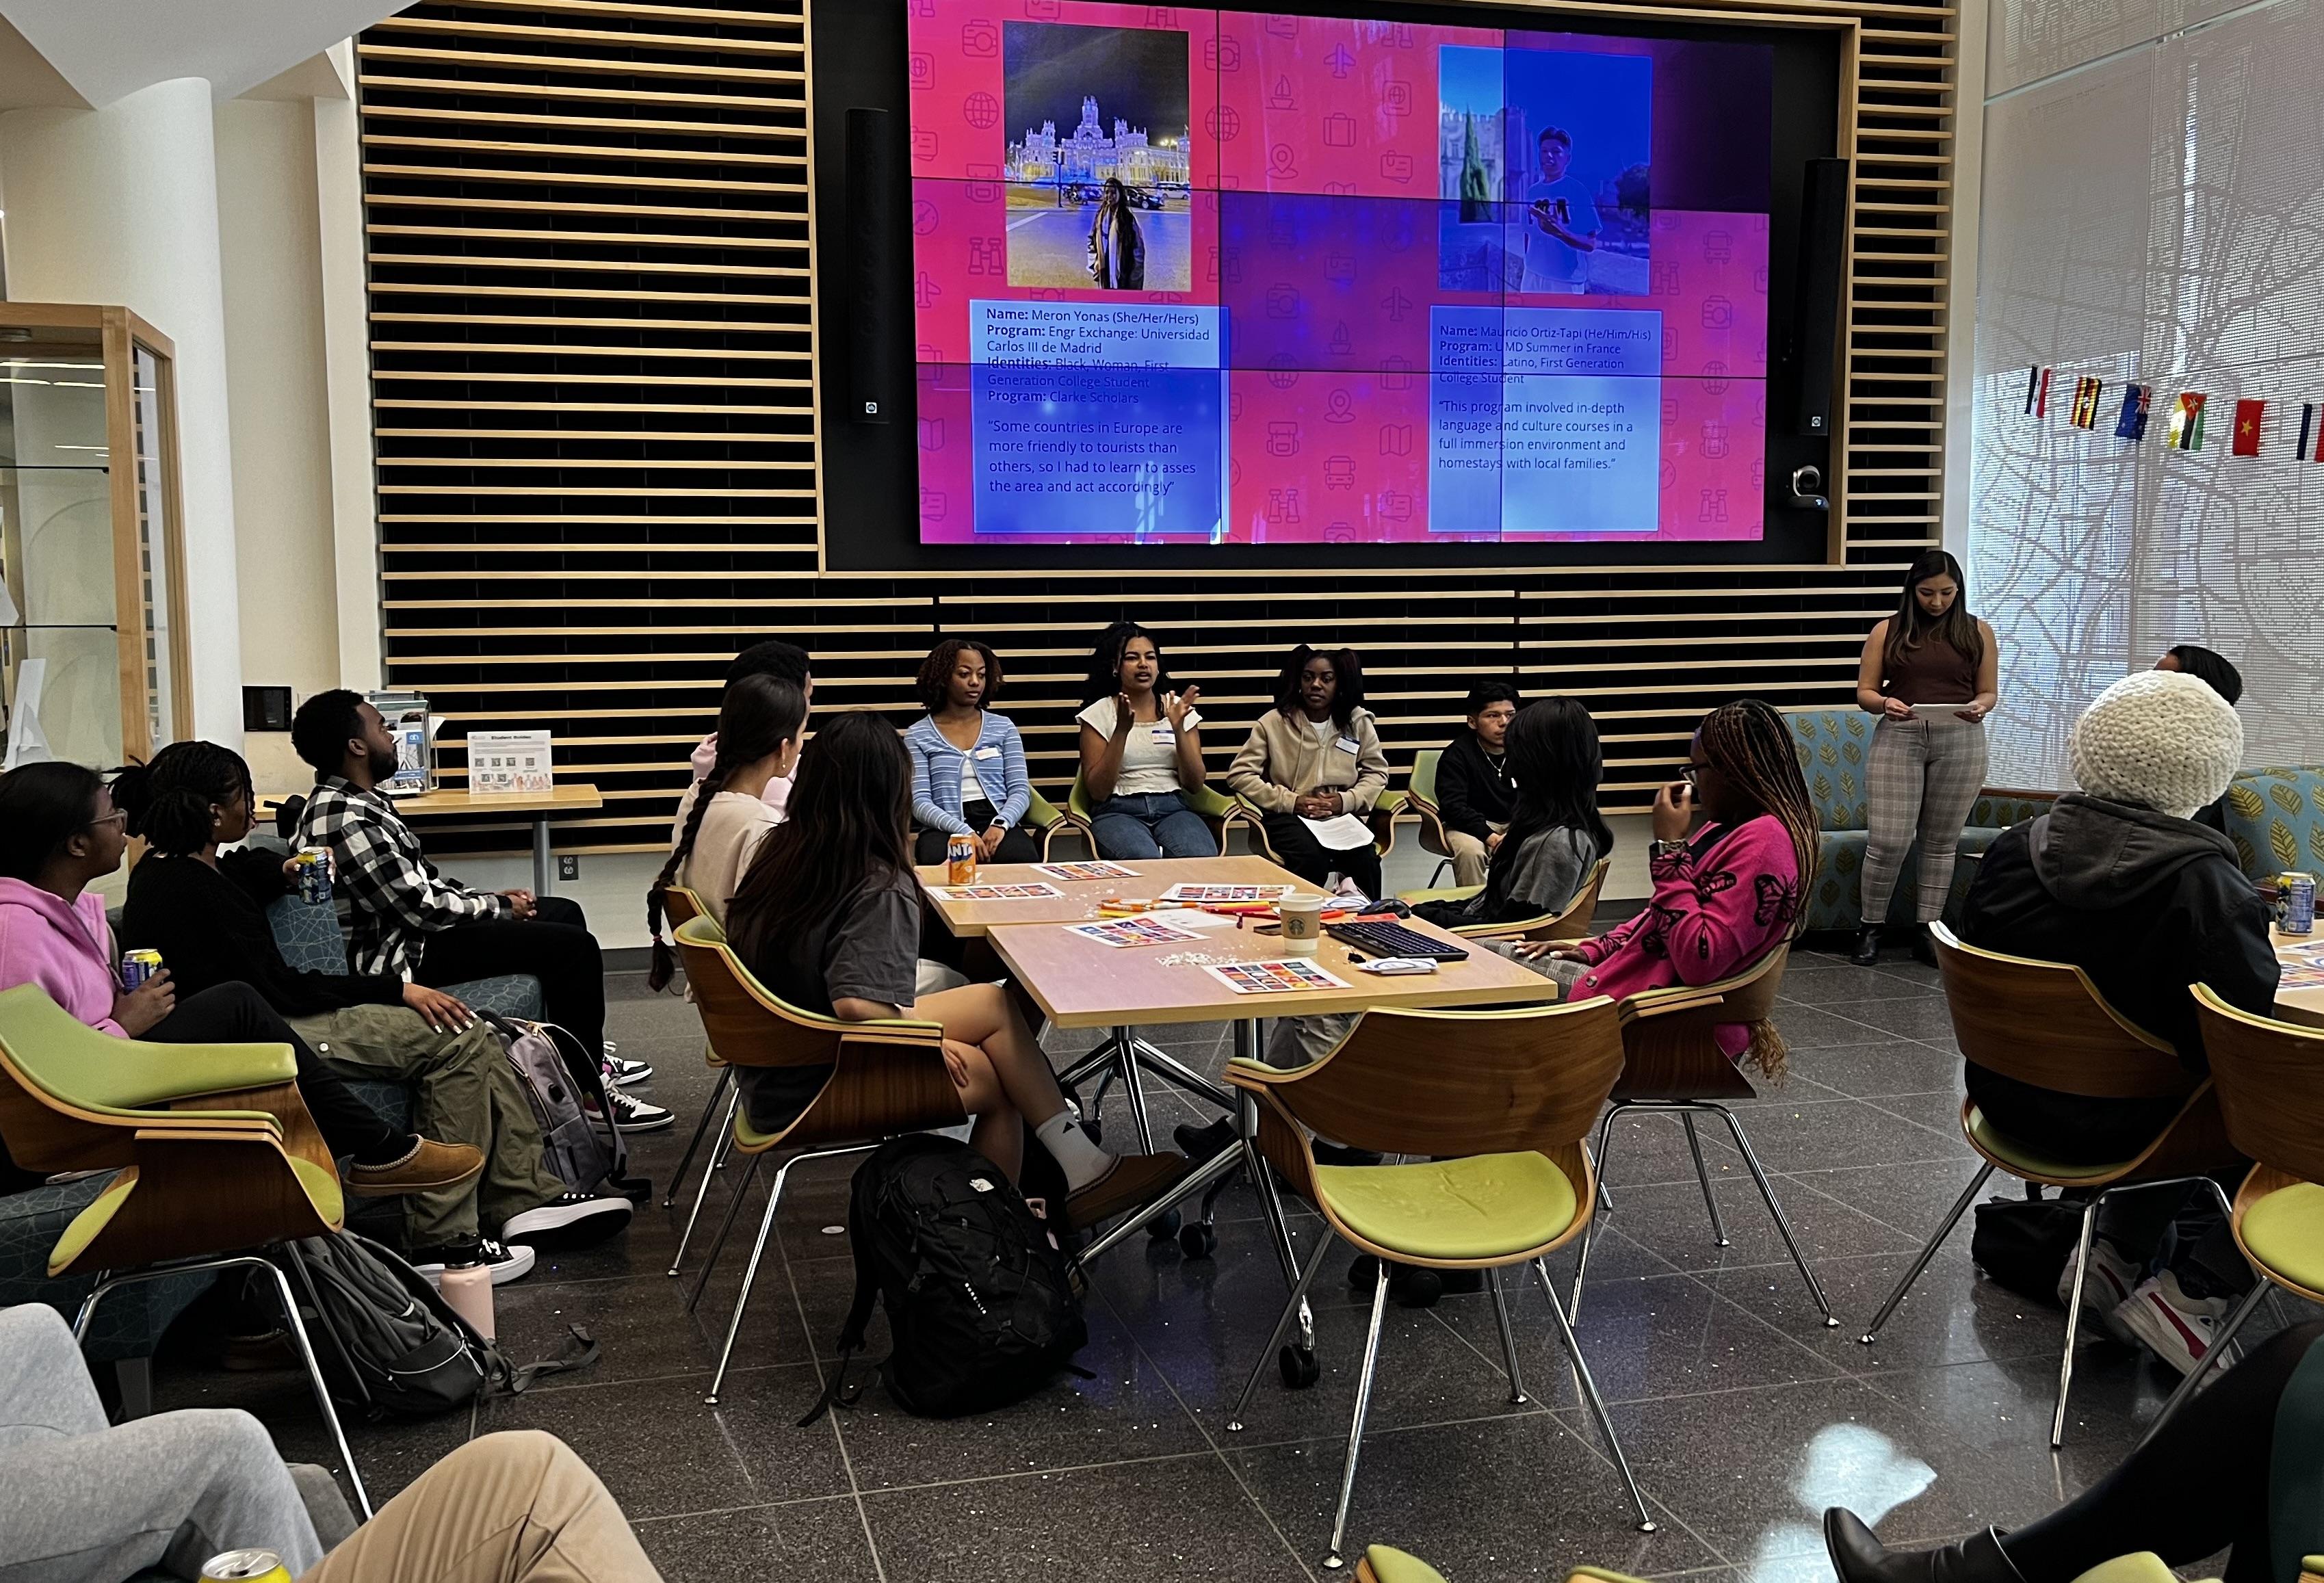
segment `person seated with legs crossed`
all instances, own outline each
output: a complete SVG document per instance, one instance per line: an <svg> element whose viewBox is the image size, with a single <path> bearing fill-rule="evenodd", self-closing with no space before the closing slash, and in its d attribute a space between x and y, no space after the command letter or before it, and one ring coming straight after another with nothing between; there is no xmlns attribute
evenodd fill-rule
<svg viewBox="0 0 2324 1583"><path fill-rule="evenodd" d="M421 1274L438 1277L447 1265L486 1264L497 1284L529 1272L537 1253L598 1242L627 1227L632 1210L627 1199L572 1192L542 1164L542 1138L530 1105L490 1026L448 993L386 974L333 975L294 971L281 953L265 909L294 888L288 862L276 851L236 846L252 832L254 800L248 766L237 753L216 744L192 741L166 746L149 765L126 767L113 780L113 796L148 849L131 872L119 934L125 945L159 950L181 996L236 980L248 984L339 1076L413 1083L420 1123L431 1136L482 1149L487 1168L469 1183L405 1198L404 1245Z"/></svg>
<svg viewBox="0 0 2324 1583"><path fill-rule="evenodd" d="M1047 1059L1002 986L977 983L920 997L915 989L920 899L908 850L910 758L893 728L870 713L845 713L827 721L803 753L787 821L766 838L728 909L728 934L735 953L770 991L801 1009L853 1022L908 1017L943 1025L946 1068L973 1123L970 1143L1014 1182L1020 1173L1028 1124L1062 1170L1067 1187L1062 1217L1070 1227L1084 1227L1149 1201L1185 1173L1188 1162L1176 1153L1117 1156L1090 1139L1069 1109ZM814 1101L833 1072L832 1066L737 1067L736 1075L753 1128L772 1133L788 1128Z"/></svg>
<svg viewBox="0 0 2324 1583"><path fill-rule="evenodd" d="M541 983L546 1021L566 1031L578 1045L567 1057L605 1063L604 971L600 948L577 903L520 889L484 893L443 876L427 861L420 842L380 787L396 772L396 744L376 708L350 690L315 694L300 705L292 721L292 745L318 777L300 817L296 846L326 848L332 858L335 888L346 899L350 964L359 973L390 975L438 988L502 975L531 975ZM655 1131L673 1125L674 1114L613 1087L652 1075L643 1063L614 1063L607 1072L618 1129Z"/></svg>
<svg viewBox="0 0 2324 1583"><path fill-rule="evenodd" d="M1505 741L1519 708L1517 690L1507 682L1489 681L1471 687L1463 707L1468 727L1444 749L1439 760L1435 788L1438 811L1451 851L1455 886L1471 887L1485 884L1487 869L1511 821L1516 794Z"/></svg>
<svg viewBox="0 0 2324 1583"><path fill-rule="evenodd" d="M2208 1071L2190 985L2206 982L2232 1006L2272 1016L2279 977L2264 897L2240 868L2229 838L2192 816L2222 796L2243 757L2241 720L2215 687L2192 675L2156 669L2117 681L2083 713L2070 734L2069 757L2076 786L2046 814L2005 831L1987 851L1962 908L1958 934L1969 945L2080 968L2106 1002L2130 1023L2174 1046L2191 1077ZM2197 1183L2183 1199L2163 1192L2129 1195L2102 1210L2090 1253L2088 1292L2111 1329L2144 1343L2183 1374L2200 1360L2214 1326L2252 1279L2209 1190ZM2171 1123L2180 1100L2089 1098L2037 1088L1970 1063L1965 1070L1966 1091L1994 1129L2037 1154L2071 1164L2103 1164L2135 1157Z"/></svg>

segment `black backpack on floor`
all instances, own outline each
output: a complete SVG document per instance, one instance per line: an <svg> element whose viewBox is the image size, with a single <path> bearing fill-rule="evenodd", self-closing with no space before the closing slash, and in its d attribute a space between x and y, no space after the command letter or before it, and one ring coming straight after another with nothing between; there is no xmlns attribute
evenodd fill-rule
<svg viewBox="0 0 2324 1583"><path fill-rule="evenodd" d="M860 1393L844 1389L848 1360L862 1345L875 1299L886 1306L894 1348L880 1370L895 1402L914 1415L942 1418L1004 1405L1034 1392L1064 1370L1088 1339L1079 1295L1056 1238L1002 1173L970 1146L933 1133L892 1139L873 1152L853 1176L847 1225L858 1276L854 1298L840 1339L841 1360L828 1390L800 1424L813 1423L832 1404L850 1405Z"/></svg>
<svg viewBox="0 0 2324 1583"><path fill-rule="evenodd" d="M456 1409L491 1385L521 1394L540 1375L588 1367L596 1360L596 1347L583 1329L570 1326L567 1357L518 1367L466 1322L416 1269L393 1251L356 1233L344 1230L334 1235L297 1239L281 1246L309 1339L334 1398L373 1415L430 1416Z"/></svg>

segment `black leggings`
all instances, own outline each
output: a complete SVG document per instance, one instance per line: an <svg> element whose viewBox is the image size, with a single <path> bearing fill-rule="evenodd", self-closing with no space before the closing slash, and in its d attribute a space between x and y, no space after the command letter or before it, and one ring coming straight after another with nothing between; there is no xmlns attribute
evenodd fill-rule
<svg viewBox="0 0 2324 1583"><path fill-rule="evenodd" d="M1018 826L1008 829L990 862L996 863L1028 863L1040 861L1040 854L1029 832ZM916 861L924 865L946 861L948 833L932 829L922 829L916 838ZM997 812L990 802L971 802L964 805L963 817L979 833L990 826Z"/></svg>
<svg viewBox="0 0 2324 1583"><path fill-rule="evenodd" d="M535 917L470 923L427 935L417 980L437 989L501 975L531 975L542 983L545 1020L569 1031L591 1062L602 1058L605 1015L604 971L600 945L587 929L582 907L566 897L539 897Z"/></svg>
<svg viewBox="0 0 2324 1583"><path fill-rule="evenodd" d="M178 1001L171 1014L140 1036L144 1041L178 1045L287 1044L294 1053L299 1094L334 1155L353 1155L362 1164L382 1164L400 1156L409 1146L409 1135L396 1132L335 1073L324 1067L310 1049L250 984L235 981L215 986Z"/></svg>
<svg viewBox="0 0 2324 1583"><path fill-rule="evenodd" d="M1336 851L1323 846L1295 814L1265 814L1262 822L1268 841L1282 866L1320 888L1333 870L1349 878L1368 898L1379 899L1382 879L1380 857L1376 847L1369 844L1351 850Z"/></svg>
<svg viewBox="0 0 2324 1583"><path fill-rule="evenodd" d="M2145 1549L2176 1569L2233 1547L2223 1583L2264 1583L2270 1573L2268 1510L2271 1464L2278 1405L2296 1367L2324 1334L2324 1321L2285 1330L2256 1348L2181 1409L2154 1439L2070 1505L2005 1537L2002 1548L2027 1583L2065 1583L2107 1560Z"/></svg>

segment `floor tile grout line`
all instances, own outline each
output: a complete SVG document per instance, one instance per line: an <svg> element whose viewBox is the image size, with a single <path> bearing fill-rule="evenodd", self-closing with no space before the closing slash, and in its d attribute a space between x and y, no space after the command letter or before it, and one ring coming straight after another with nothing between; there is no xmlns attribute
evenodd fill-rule
<svg viewBox="0 0 2324 1583"><path fill-rule="evenodd" d="M825 1415L838 1450L878 1583L887 1583L884 1561L862 1498L862 1491L845 1438L839 1413L827 1412ZM806 1344L806 1348L818 1384L825 1384L823 1362L815 1345L814 1331L794 1270L789 1249L778 1217L771 1237L783 1261L783 1275ZM776 1187L770 1181L766 1190L771 1194Z"/></svg>
<svg viewBox="0 0 2324 1583"><path fill-rule="evenodd" d="M633 1528L752 1512L775 1510L855 1500L852 1494L842 1492L826 1495L797 1497L666 1514L630 1520Z"/></svg>

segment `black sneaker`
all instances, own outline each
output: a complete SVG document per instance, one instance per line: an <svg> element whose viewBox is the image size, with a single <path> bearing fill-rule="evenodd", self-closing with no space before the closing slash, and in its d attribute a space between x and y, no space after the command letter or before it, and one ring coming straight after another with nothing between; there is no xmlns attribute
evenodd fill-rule
<svg viewBox="0 0 2324 1583"><path fill-rule="evenodd" d="M633 1208L628 1198L569 1192L550 1201L510 1217L502 1229L502 1238L541 1251L559 1251L598 1244L626 1229L632 1219Z"/></svg>
<svg viewBox="0 0 2324 1583"><path fill-rule="evenodd" d="M1209 1125L1198 1127L1189 1123L1180 1123L1173 1130L1173 1139L1179 1151L1191 1162L1201 1164L1238 1142L1238 1133L1235 1121L1223 1118Z"/></svg>
<svg viewBox="0 0 2324 1583"><path fill-rule="evenodd" d="M612 1089L608 1091L613 1106L615 1129L623 1133L650 1132L668 1128L675 1124L676 1117L672 1110L639 1099L620 1089ZM584 1109L594 1120L601 1118L594 1098L584 1099Z"/></svg>
<svg viewBox="0 0 2324 1583"><path fill-rule="evenodd" d="M492 1284L496 1286L519 1279L535 1267L535 1250L529 1247L511 1247L491 1238L480 1237L467 1242L414 1251L411 1256L412 1267L433 1285L440 1286L446 1268L483 1263L490 1267Z"/></svg>

